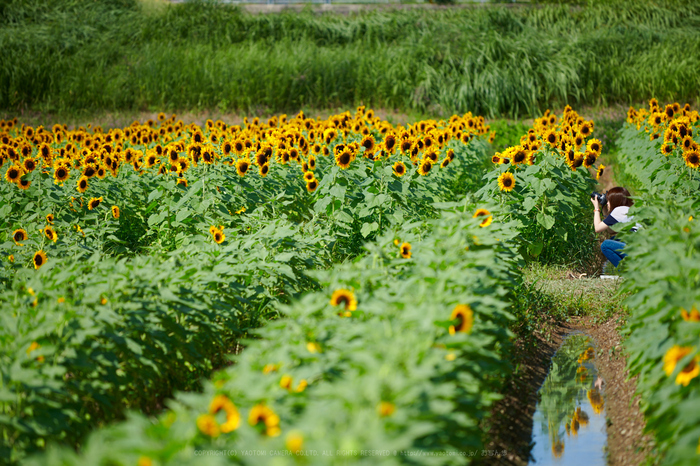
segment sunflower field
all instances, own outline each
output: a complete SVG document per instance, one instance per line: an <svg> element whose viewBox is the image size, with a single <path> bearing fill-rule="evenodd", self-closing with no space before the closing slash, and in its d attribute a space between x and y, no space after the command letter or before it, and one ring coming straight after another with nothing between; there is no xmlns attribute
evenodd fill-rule
<svg viewBox="0 0 700 466"><path fill-rule="evenodd" d="M444 121L422 121L408 127L394 127L361 107L354 115L347 112L325 120L280 116L262 122L254 118L243 128L210 121L202 128L160 115L158 120L103 132L102 128L29 127L12 120L0 122L3 181L0 185L2 234L2 349L3 457L12 461L54 439L76 445L93 426L121 417L126 407L151 412L174 390L200 389L199 379L227 362L225 353L234 352L249 331L280 312L278 307L321 285L310 273L359 256L363 244L402 224L424 232L424 221L438 217L438 204L455 200L476 186L488 166L483 118L469 114ZM410 244L402 252L410 258Z"/></svg>
<svg viewBox="0 0 700 466"><path fill-rule="evenodd" d="M635 215L644 226L643 234L629 233L623 237L629 242L628 274L622 288L630 293L627 303L631 311L627 329L631 373L639 377L638 385L648 429L653 432L668 464L697 464L700 447L700 315L700 231L697 218L700 207L700 175L697 137L700 127L697 111L677 103L661 105L653 98L647 108L630 108L626 125L620 133L621 156L625 169L636 182Z"/></svg>
<svg viewBox="0 0 700 466"><path fill-rule="evenodd" d="M243 126L208 120L202 127L166 115L120 128L29 127L14 119L0 121L0 246L0 341L2 460L12 464L260 464L340 464L381 461L390 464L464 464L508 452L485 450L485 426L513 368L510 359L527 289L519 269L528 262L584 264L598 244L590 231L590 192L605 169L598 161L603 145L593 134L596 126L568 106L561 115L545 111L515 145L493 155L489 150L494 134L483 118L472 113L396 126L361 107L323 119L299 115L245 119ZM674 104L663 108L653 100L649 110L633 110L620 134L621 160L636 179L635 220L645 224L640 233L620 233L630 248L623 287L629 294L628 349L648 422L670 464L692 464L696 459L700 430L697 415L700 244L695 217L698 206L697 111Z"/></svg>
<svg viewBox="0 0 700 466"><path fill-rule="evenodd" d="M355 459L388 452L396 463L461 464L471 461L484 441L481 426L511 369L509 362L520 263L555 254L547 237L567 234L550 221L557 209L574 220L584 208L601 142L591 136L594 125L568 107L561 117L546 113L516 146L490 157L486 139L494 137L482 118L471 114L395 127L362 107L322 120L299 115L246 120L242 127L208 120L204 126L185 125L173 115L116 129L25 126L14 120L1 121L2 185L2 354L3 458L12 463L56 443L81 447L80 457L68 449L51 447L38 463L179 464L204 460L195 453L208 447L237 452L229 457L207 457L210 462L256 463L245 451L278 451L282 462L294 462L307 451L348 452ZM140 412L89 437L90 430L122 419L128 409ZM346 456L307 458L320 464L347 462ZM407 451L425 453L420 459L404 455Z"/></svg>

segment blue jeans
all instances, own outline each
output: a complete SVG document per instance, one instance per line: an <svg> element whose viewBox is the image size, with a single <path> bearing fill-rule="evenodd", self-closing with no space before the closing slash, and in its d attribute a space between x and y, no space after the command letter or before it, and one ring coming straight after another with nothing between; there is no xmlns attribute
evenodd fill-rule
<svg viewBox="0 0 700 466"><path fill-rule="evenodd" d="M601 250L607 259L612 263L614 267L617 267L620 262L627 255L621 252L625 245L625 243L610 239L606 239L601 245Z"/></svg>

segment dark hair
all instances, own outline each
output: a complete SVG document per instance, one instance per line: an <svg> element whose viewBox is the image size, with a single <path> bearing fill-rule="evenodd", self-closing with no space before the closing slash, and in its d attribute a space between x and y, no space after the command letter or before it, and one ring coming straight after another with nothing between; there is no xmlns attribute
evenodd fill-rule
<svg viewBox="0 0 700 466"><path fill-rule="evenodd" d="M630 198L631 194L626 188L620 187L614 187L607 191L607 203L608 213L612 212L616 208L620 206L625 206L629 207L633 205L634 201Z"/></svg>

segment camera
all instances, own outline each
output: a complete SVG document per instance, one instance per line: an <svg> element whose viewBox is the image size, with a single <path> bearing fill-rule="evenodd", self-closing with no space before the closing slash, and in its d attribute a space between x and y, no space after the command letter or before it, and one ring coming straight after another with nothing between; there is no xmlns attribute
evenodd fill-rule
<svg viewBox="0 0 700 466"><path fill-rule="evenodd" d="M591 195L591 199L596 198L598 201L600 206L603 206L607 204L607 195L604 193L600 193L592 192Z"/></svg>

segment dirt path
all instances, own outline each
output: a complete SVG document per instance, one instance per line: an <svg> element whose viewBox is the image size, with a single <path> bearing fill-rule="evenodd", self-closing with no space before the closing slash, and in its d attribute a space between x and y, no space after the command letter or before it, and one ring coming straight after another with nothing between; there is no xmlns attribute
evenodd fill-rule
<svg viewBox="0 0 700 466"><path fill-rule="evenodd" d="M530 342L516 342L516 376L508 382L504 390L505 397L493 409L488 442L484 449L508 452L507 456L496 460L490 458L482 463L523 466L528 464L531 449L533 418L538 398L537 393L547 374L551 359L567 334L577 329L593 337L596 347L596 366L604 382L604 394L607 423L607 442L608 464L613 466L641 465L653 448L653 440L642 432L645 423L643 415L639 410L639 399L635 395L636 379L629 380L626 368L626 357L622 349L619 330L623 317L619 313L604 323L597 323L588 317L574 319L568 324L551 325L541 333L533 335Z"/></svg>

